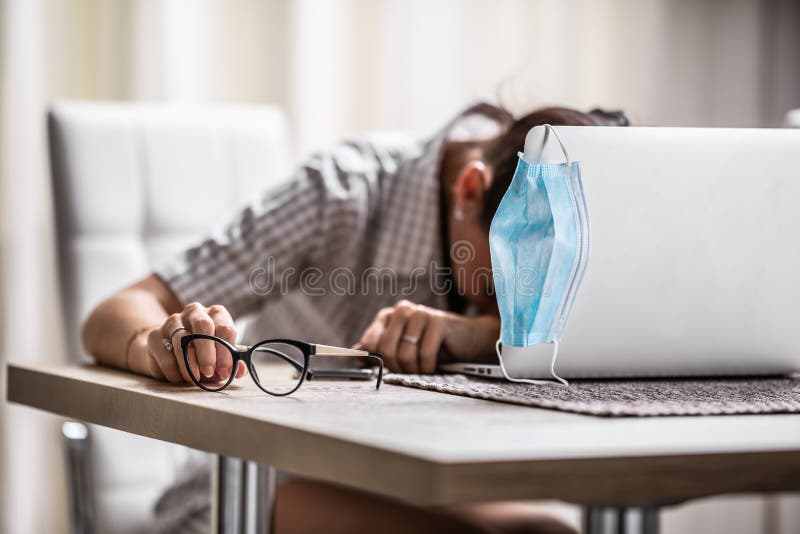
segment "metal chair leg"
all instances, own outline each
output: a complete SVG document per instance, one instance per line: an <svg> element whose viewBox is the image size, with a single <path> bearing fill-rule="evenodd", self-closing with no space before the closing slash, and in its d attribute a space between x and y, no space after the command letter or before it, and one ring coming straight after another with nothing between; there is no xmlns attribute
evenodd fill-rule
<svg viewBox="0 0 800 534"><path fill-rule="evenodd" d="M584 510L584 534L659 534L659 510L655 507L625 507L603 506L590 506Z"/></svg>
<svg viewBox="0 0 800 534"><path fill-rule="evenodd" d="M237 459L216 455L212 478L212 534L239 534L242 530L242 521L240 505L242 501L241 489L244 476L242 472L243 462Z"/></svg>
<svg viewBox="0 0 800 534"><path fill-rule="evenodd" d="M267 534L271 531L274 506L276 475L275 469L239 459L217 456L213 472L212 489L212 534Z"/></svg>
<svg viewBox="0 0 800 534"><path fill-rule="evenodd" d="M67 478L69 487L71 533L76 534L93 534L95 529L95 511L94 492L90 453L90 436L88 426L83 423L74 421L68 421L62 424L61 432L64 440L67 465Z"/></svg>
<svg viewBox="0 0 800 534"><path fill-rule="evenodd" d="M255 490L254 517L252 524L251 534L271 534L273 531L273 519L276 491L277 473L276 469L268 466L253 464L256 472L255 482L254 486Z"/></svg>

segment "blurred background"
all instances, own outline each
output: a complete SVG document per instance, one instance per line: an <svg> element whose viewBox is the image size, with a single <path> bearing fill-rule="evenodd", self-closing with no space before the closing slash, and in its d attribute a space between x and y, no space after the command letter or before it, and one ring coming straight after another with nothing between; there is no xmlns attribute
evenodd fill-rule
<svg viewBox="0 0 800 534"><path fill-rule="evenodd" d="M787 111L800 106L800 2L789 0L258 0L0 0L0 357L4 398L6 361L62 361L66 359L58 300L51 190L48 171L44 112L49 102L60 99L155 101L179 104L268 103L280 105L289 116L294 161L351 133L377 129L410 129L426 135L474 98L494 98L518 113L543 104L624 109L638 125L780 127ZM2 532L57 532L66 530L67 508L57 419L6 403L0 404L0 515ZM701 501L665 513L663 532L789 533L800 526L800 511L789 497L754 498L745 496Z"/></svg>

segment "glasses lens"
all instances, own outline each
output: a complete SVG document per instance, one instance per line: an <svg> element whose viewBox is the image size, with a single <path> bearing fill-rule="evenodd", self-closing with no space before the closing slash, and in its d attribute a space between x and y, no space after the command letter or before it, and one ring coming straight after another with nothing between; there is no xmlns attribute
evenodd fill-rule
<svg viewBox="0 0 800 534"><path fill-rule="evenodd" d="M230 381L233 363L233 355L225 345L217 341L206 339L193 339L187 346L187 352L190 364L188 370L193 379L200 383L202 388L211 391L218 391L226 386ZM207 362L212 360L217 363L211 370L210 366L204 367L197 362Z"/></svg>
<svg viewBox="0 0 800 534"><path fill-rule="evenodd" d="M285 395L295 390L302 379L305 359L302 350L290 344L269 342L254 346L251 358L253 379L267 392L274 395Z"/></svg>

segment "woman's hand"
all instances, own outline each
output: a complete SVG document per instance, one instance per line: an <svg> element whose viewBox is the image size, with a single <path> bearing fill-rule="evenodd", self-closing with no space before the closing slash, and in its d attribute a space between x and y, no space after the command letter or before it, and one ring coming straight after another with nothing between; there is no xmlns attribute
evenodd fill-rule
<svg viewBox="0 0 800 534"><path fill-rule="evenodd" d="M230 314L224 306L216 305L206 307L198 303L189 303L180 313L170 314L161 326L148 330L145 359L147 374L157 379L165 379L174 383L183 381L192 383L186 367L181 345L181 337L193 333L213 335L223 339L232 345L236 344L237 330ZM229 350L215 350L215 343L209 340L199 340L192 343L193 348L189 353L189 362L194 376L201 377L205 381L216 381L227 380L232 371L233 360ZM235 377L240 378L246 371L245 364L241 361ZM168 350L163 341L170 338L172 350Z"/></svg>
<svg viewBox="0 0 800 534"><path fill-rule="evenodd" d="M416 304L403 300L393 306L380 310L355 347L380 354L388 368L394 372L431 374L435 372L439 353L445 351L450 359L464 361L474 361L494 352L494 345L499 335L500 319L492 316L467 317Z"/></svg>

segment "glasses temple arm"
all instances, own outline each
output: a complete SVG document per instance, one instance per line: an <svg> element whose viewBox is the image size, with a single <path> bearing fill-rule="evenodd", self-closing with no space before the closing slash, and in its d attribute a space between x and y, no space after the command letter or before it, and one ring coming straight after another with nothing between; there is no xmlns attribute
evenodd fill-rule
<svg viewBox="0 0 800 534"><path fill-rule="evenodd" d="M284 353L268 347L256 347L253 352L268 352L273 354L284 360L295 368L298 372L302 373L304 369L304 366ZM367 357L377 362L379 368L377 378L376 389L379 389L382 383L384 368L383 358L377 354L371 352L365 355L359 355L357 356ZM309 379L313 379L313 372L308 368L307 373Z"/></svg>
<svg viewBox="0 0 800 534"><path fill-rule="evenodd" d="M384 370L384 365L383 358L379 355L375 353L370 353L366 356L378 362L379 369L377 378L376 389L379 389L382 383L383 374Z"/></svg>
<svg viewBox="0 0 800 534"><path fill-rule="evenodd" d="M383 359L379 354L360 350L343 348L323 345L316 345L315 356L329 356L350 357L369 358L378 362L379 369L377 379L376 389L381 387L384 369L384 364Z"/></svg>

